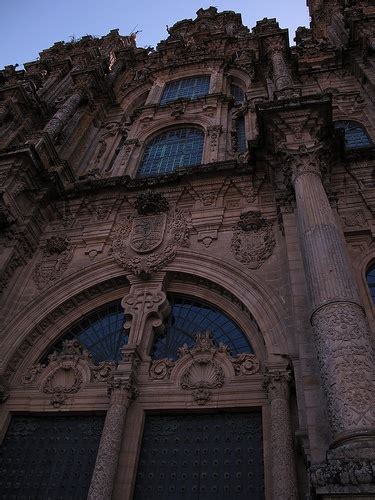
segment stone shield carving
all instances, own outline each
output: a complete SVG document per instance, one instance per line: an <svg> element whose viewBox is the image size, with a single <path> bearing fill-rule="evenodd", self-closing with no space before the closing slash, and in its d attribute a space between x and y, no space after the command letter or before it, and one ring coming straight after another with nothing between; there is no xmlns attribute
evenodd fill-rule
<svg viewBox="0 0 375 500"><path fill-rule="evenodd" d="M159 247L162 243L165 231L167 215L165 214L160 214L158 215L140 216L133 219L132 229L130 235L130 246L132 250L138 253L147 253L152 251Z"/></svg>
<svg viewBox="0 0 375 500"><path fill-rule="evenodd" d="M231 247L234 257L251 269L257 269L271 256L275 245L275 239L272 228L272 223L266 219L262 218L259 212L248 212L240 216L240 220L234 228L231 244Z"/></svg>
<svg viewBox="0 0 375 500"><path fill-rule="evenodd" d="M73 257L74 249L69 240L66 236L53 236L46 241L41 258L34 268L33 277L38 288L41 289L53 283L60 278L68 266Z"/></svg>
<svg viewBox="0 0 375 500"><path fill-rule="evenodd" d="M114 228L112 236L112 247L113 255L117 262L125 269L136 275L149 275L169 263L175 256L179 248L189 246L189 230L186 215L181 211L170 212L166 203L162 213L154 213L162 210L158 210L152 205L153 210L146 210L142 203L142 210L138 210L138 215L128 217ZM168 214L163 211L168 209Z"/></svg>

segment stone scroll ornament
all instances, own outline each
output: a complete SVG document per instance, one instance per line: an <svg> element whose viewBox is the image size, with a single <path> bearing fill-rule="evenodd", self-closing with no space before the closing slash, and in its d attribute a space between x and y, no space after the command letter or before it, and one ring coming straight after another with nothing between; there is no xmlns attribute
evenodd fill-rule
<svg viewBox="0 0 375 500"><path fill-rule="evenodd" d="M251 269L257 269L272 255L275 244L275 239L272 227L272 222L261 217L260 212L250 211L241 215L240 219L234 227L231 243L231 249L235 258Z"/></svg>
<svg viewBox="0 0 375 500"><path fill-rule="evenodd" d="M140 195L134 204L138 214L128 216L122 223L115 226L112 236L112 248L113 256L120 266L138 276L148 276L161 268L174 259L179 248L189 246L189 231L186 216L182 211L176 210L172 212L166 199L158 193L147 192Z"/></svg>

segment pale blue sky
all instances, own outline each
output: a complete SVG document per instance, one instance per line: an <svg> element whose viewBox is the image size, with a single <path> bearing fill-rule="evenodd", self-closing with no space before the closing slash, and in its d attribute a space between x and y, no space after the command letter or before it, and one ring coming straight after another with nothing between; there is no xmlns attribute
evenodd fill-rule
<svg viewBox="0 0 375 500"><path fill-rule="evenodd" d="M306 0L188 0L40 0L0 0L0 68L9 64L20 64L37 59L40 51L61 40L69 41L72 35L79 37L87 34L102 36L115 28L119 28L121 34L125 35L140 29L137 39L138 46L154 46L162 39L166 38L166 25L172 26L176 21L186 18L194 18L197 10L201 7L206 8L213 4L220 10L232 10L242 14L243 23L251 29L257 21L265 17L276 17L283 28L288 28L292 39L296 28L301 25L308 26L309 20Z"/></svg>

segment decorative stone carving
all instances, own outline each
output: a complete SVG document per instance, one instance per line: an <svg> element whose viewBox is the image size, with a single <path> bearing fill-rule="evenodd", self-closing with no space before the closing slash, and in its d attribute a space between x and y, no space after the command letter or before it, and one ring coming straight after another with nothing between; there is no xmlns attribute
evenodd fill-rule
<svg viewBox="0 0 375 500"><path fill-rule="evenodd" d="M139 216L129 216L123 224L117 225L114 229L112 239L112 247L114 258L123 268L139 276L147 276L158 270L175 258L178 248L189 246L189 231L186 217L184 212L177 210L173 213L165 213L168 208L167 201L161 195L147 193L137 199L136 205Z"/></svg>
<svg viewBox="0 0 375 500"><path fill-rule="evenodd" d="M161 359L163 360L154 361L151 366L150 369L149 374L150 378L156 380L169 379L172 370L176 363L172 361L167 359Z"/></svg>
<svg viewBox="0 0 375 500"><path fill-rule="evenodd" d="M128 162L135 148L135 147L139 145L139 143L138 139L129 139L124 142L124 145L121 154L121 167L126 168Z"/></svg>
<svg viewBox="0 0 375 500"><path fill-rule="evenodd" d="M375 421L375 389L373 381L373 366L371 362L372 347L367 331L367 325L363 312L359 306L349 303L340 303L336 304L329 304L319 309L312 317L312 322L323 386L327 395L327 403L328 413L333 431L337 434L352 429L371 428Z"/></svg>
<svg viewBox="0 0 375 500"><path fill-rule="evenodd" d="M367 223L366 218L362 210L358 210L350 213L345 214L343 217L344 222L346 226L352 228L356 228L360 227L362 228L367 225Z"/></svg>
<svg viewBox="0 0 375 500"><path fill-rule="evenodd" d="M91 381L103 382L107 382L111 379L115 366L115 362L104 361L96 364L90 353L82 349L80 342L76 340L67 340L63 342L62 352L54 351L48 358L48 365L38 363L34 365L23 375L21 380L24 385L28 385L34 383L42 372L46 370L51 370L43 384L42 391L47 394L51 394L51 404L56 407L61 406L65 401L68 395L76 393L79 391L83 383L83 370L86 365L91 373Z"/></svg>
<svg viewBox="0 0 375 500"><path fill-rule="evenodd" d="M239 222L235 225L231 242L231 249L236 259L244 264L251 269L257 269L271 256L275 245L275 239L272 228L272 222L261 217L260 212L251 211L241 215Z"/></svg>
<svg viewBox="0 0 375 500"><path fill-rule="evenodd" d="M204 405L211 398L211 389L222 387L224 384L224 373L221 367L212 360L204 358L204 359L195 360L182 375L180 384L183 389L193 390L193 399L200 405Z"/></svg>
<svg viewBox="0 0 375 500"><path fill-rule="evenodd" d="M251 375L259 371L259 362L257 358L254 354L242 353L237 356L236 358L232 358L232 362L235 372L236 376L244 376Z"/></svg>
<svg viewBox="0 0 375 500"><path fill-rule="evenodd" d="M102 126L103 130L98 143L91 160L89 164L94 166L91 168L97 168L104 156L111 142L118 132L119 132L121 125L119 122L114 121L106 123L103 127Z"/></svg>
<svg viewBox="0 0 375 500"><path fill-rule="evenodd" d="M224 371L220 364L228 362L232 364L235 376L250 376L259 371L259 362L254 354L246 353L242 353L235 357L231 357L229 347L221 343L217 345L214 340L212 333L208 331L196 334L194 347L190 347L186 344L182 345L178 350L178 358L176 362L168 359L156 360L152 362L149 373L150 380L166 380L170 379L172 371L180 365L189 364L183 371L179 383L181 388L192 391L192 397L199 405L203 405L207 403L211 397L212 389L223 387L225 379Z"/></svg>
<svg viewBox="0 0 375 500"><path fill-rule="evenodd" d="M155 215L163 213L168 212L169 208L169 204L167 200L163 195L159 193L155 193L151 191L147 191L139 195L135 201L134 205L139 215Z"/></svg>
<svg viewBox="0 0 375 500"><path fill-rule="evenodd" d="M129 333L129 343L134 343L136 346L141 340L145 325L151 316L151 326L156 333L160 333L164 330L163 319L170 313L170 307L165 293L162 289L161 284L149 284L149 286L145 285L133 285L129 294L124 297L122 301L122 305L126 311L125 315L126 321L124 325L125 330Z"/></svg>
<svg viewBox="0 0 375 500"><path fill-rule="evenodd" d="M83 384L82 372L70 362L65 362L51 373L47 378L42 391L51 395L51 403L54 407L58 407L62 405L66 399L67 395L77 393Z"/></svg>
<svg viewBox="0 0 375 500"><path fill-rule="evenodd" d="M364 488L363 492L367 493L371 491L375 493L375 461L371 460L365 460L342 459L338 460L330 460L326 463L313 466L310 470L310 474L312 485L321 492L322 489L338 493L345 493L345 488L351 485L355 485L359 489L358 494ZM372 488L370 491L368 487Z"/></svg>
<svg viewBox="0 0 375 500"><path fill-rule="evenodd" d="M60 278L68 266L73 256L74 248L67 237L61 236L53 236L46 241L46 243L41 258L34 268L33 277L38 288L41 289L53 283Z"/></svg>
<svg viewBox="0 0 375 500"><path fill-rule="evenodd" d="M211 152L215 152L217 149L218 144L218 140L222 130L222 126L220 125L215 125L208 128L207 131L210 138L210 146Z"/></svg>
<svg viewBox="0 0 375 500"><path fill-rule="evenodd" d="M34 365L27 371L27 372L22 375L22 384L27 385L33 383L37 376L42 372L45 367L45 365L38 363Z"/></svg>
<svg viewBox="0 0 375 500"><path fill-rule="evenodd" d="M200 191L199 196L202 202L203 206L210 206L215 204L218 194L218 192L214 191L207 191L205 192L201 192Z"/></svg>

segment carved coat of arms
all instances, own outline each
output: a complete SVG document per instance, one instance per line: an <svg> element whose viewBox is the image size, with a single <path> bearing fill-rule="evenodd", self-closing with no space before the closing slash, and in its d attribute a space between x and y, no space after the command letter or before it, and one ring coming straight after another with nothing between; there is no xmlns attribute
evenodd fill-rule
<svg viewBox="0 0 375 500"><path fill-rule="evenodd" d="M130 236L130 245L133 250L138 253L147 253L154 250L160 246L163 240L166 225L167 215L165 214L160 214L156 215L146 215L135 217L133 220L132 228Z"/></svg>
<svg viewBox="0 0 375 500"><path fill-rule="evenodd" d="M189 246L189 231L185 214L178 210L171 212L167 200L158 193L144 193L138 197L135 206L139 214L128 216L114 228L112 239L112 251L117 262L125 269L136 275L148 275L164 266L174 258L179 247Z"/></svg>
<svg viewBox="0 0 375 500"><path fill-rule="evenodd" d="M246 265L251 269L257 269L271 256L275 245L275 239L272 228L272 223L266 219L262 218L259 212L248 212L240 216L240 220L234 228L231 244L232 251L236 259Z"/></svg>

